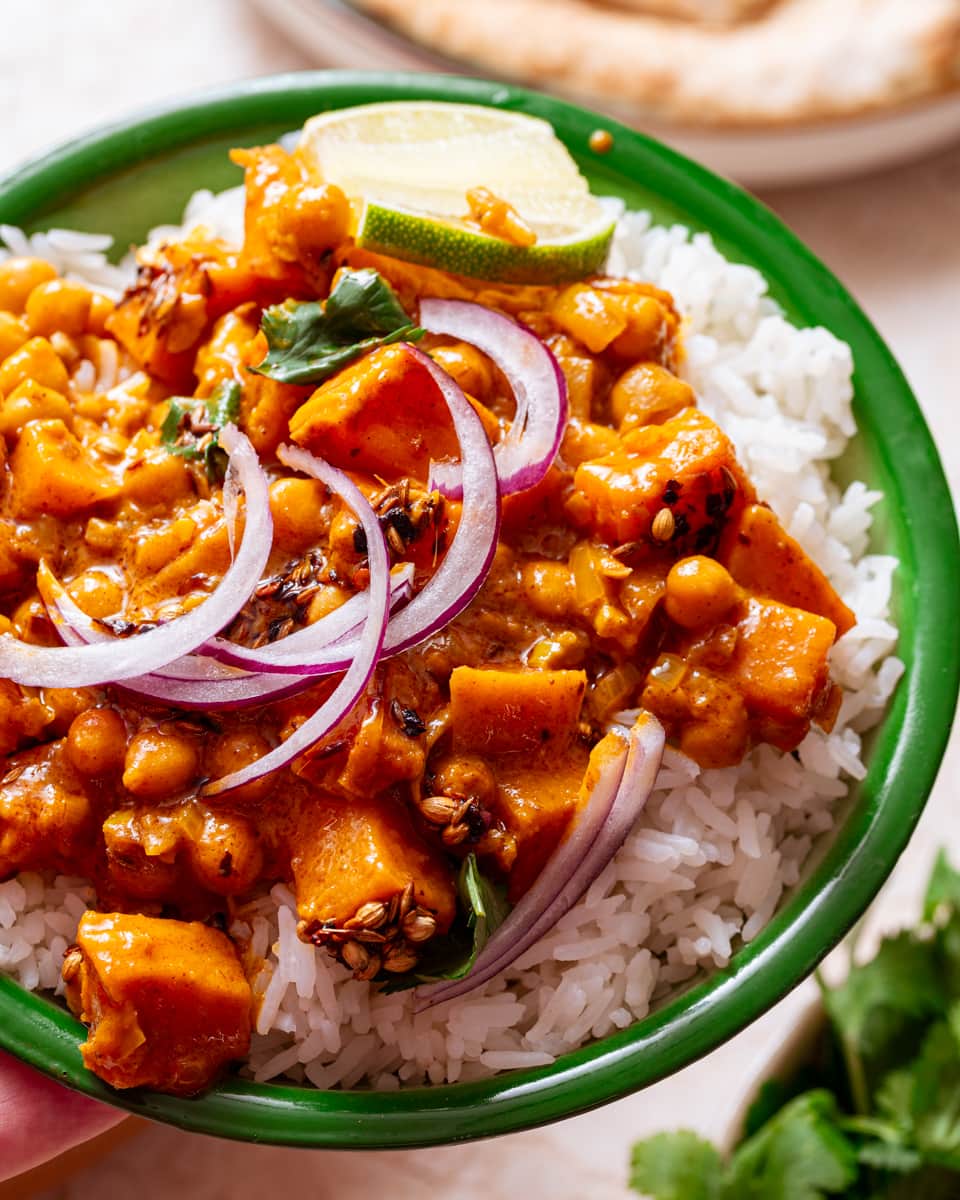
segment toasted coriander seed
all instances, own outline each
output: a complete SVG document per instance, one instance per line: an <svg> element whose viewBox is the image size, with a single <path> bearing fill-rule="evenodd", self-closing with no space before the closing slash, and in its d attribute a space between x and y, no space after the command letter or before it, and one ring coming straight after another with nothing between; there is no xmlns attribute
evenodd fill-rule
<svg viewBox="0 0 960 1200"><path fill-rule="evenodd" d="M443 831L441 836L443 843L449 847L454 847L461 844L468 837L470 832L469 827L465 824L453 824L446 827Z"/></svg>
<svg viewBox="0 0 960 1200"><path fill-rule="evenodd" d="M371 955L364 946L355 941L348 941L343 944L341 951L344 962L355 972L362 972L368 967Z"/></svg>
<svg viewBox="0 0 960 1200"><path fill-rule="evenodd" d="M651 535L657 542L667 542L672 538L676 525L675 519L671 510L665 507L659 510L653 520L651 528Z"/></svg>
<svg viewBox="0 0 960 1200"><path fill-rule="evenodd" d="M414 906L414 883L412 879L405 887L401 895L398 913L401 922L407 914Z"/></svg>
<svg viewBox="0 0 960 1200"><path fill-rule="evenodd" d="M362 927L366 929L375 929L382 925L387 919L387 906L379 902L368 902L361 906L357 911L353 919Z"/></svg>
<svg viewBox="0 0 960 1200"><path fill-rule="evenodd" d="M420 805L420 810L423 816L433 824L442 825L447 825L453 820L460 806L456 800L446 796L431 796L423 800Z"/></svg>
<svg viewBox="0 0 960 1200"><path fill-rule="evenodd" d="M81 951L76 944L70 946L64 951L64 955L61 973L64 982L69 983L76 975L82 966L83 956Z"/></svg>
<svg viewBox="0 0 960 1200"><path fill-rule="evenodd" d="M730 468L725 465L721 467L721 472L726 488L735 494L738 489L738 484L736 478Z"/></svg>
<svg viewBox="0 0 960 1200"><path fill-rule="evenodd" d="M418 908L407 914L402 923L401 928L403 934L412 943L424 942L433 936L437 928L437 923L434 917L424 910Z"/></svg>
<svg viewBox="0 0 960 1200"><path fill-rule="evenodd" d="M417 965L418 957L414 951L401 943L391 947L385 952L383 959L383 967L386 971L397 974L407 972Z"/></svg>

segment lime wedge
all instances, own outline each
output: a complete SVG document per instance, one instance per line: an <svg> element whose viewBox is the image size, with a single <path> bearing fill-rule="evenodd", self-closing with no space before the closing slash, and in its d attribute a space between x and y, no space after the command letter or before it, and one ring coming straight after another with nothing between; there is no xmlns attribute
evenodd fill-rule
<svg viewBox="0 0 960 1200"><path fill-rule="evenodd" d="M313 174L344 189L355 209L357 245L368 250L486 280L525 283L558 283L582 277L603 268L615 222L592 195L575 162L546 121L478 106L435 102L392 102L358 107L317 115L304 126L298 149ZM524 246L484 233L468 221L467 191L481 186L508 203L537 235L534 245Z"/></svg>

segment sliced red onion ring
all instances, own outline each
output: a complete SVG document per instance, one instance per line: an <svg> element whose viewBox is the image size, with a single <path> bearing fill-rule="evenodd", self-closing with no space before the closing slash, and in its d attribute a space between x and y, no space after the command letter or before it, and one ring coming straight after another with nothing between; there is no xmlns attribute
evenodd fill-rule
<svg viewBox="0 0 960 1200"><path fill-rule="evenodd" d="M232 425L224 426L219 441L229 455L228 472L235 472L246 497L244 529L237 554L215 591L194 609L146 633L102 643L57 647L41 647L20 641L7 634L0 636L0 676L25 685L49 687L82 687L122 681L144 675L192 652L230 623L248 599L263 573L272 546L272 529L267 480L251 443Z"/></svg>
<svg viewBox="0 0 960 1200"><path fill-rule="evenodd" d="M252 649L238 645L222 637L213 638L202 649L219 663L255 672L314 675L332 674L348 669L356 647L356 637L366 618L369 593L365 591L351 597L342 605L313 624L260 648ZM411 597L415 570L412 564L404 563L391 571L391 609ZM277 452L282 457L285 448Z"/></svg>
<svg viewBox="0 0 960 1200"><path fill-rule="evenodd" d="M496 549L501 518L496 469L492 450L477 413L453 379L420 350L409 347L436 381L450 412L460 446L463 469L462 507L458 528L436 572L411 602L390 620L381 657L397 654L419 643L444 626L465 609L483 585ZM300 631L256 651L256 660L230 643L227 651L221 641L205 648L223 661L265 672L305 671L310 669L298 640L310 631ZM358 652L356 640L338 642L336 651L346 663ZM278 457L292 467L291 457L301 451L280 449ZM328 670L338 669L334 663L328 663Z"/></svg>
<svg viewBox="0 0 960 1200"><path fill-rule="evenodd" d="M494 449L502 496L532 488L544 478L559 450L567 419L567 392L565 376L551 351L533 332L507 316L477 304L458 300L426 299L421 301L419 324L429 332L452 337L470 343L487 355L505 375L515 396L516 409L509 433ZM454 463L436 463L431 466L430 485L453 499L462 495L461 466Z"/></svg>
<svg viewBox="0 0 960 1200"><path fill-rule="evenodd" d="M153 673L127 681L123 689L146 698L178 707L217 710L240 708L280 699L305 689L316 682L312 677L276 676L260 676L222 666L215 661L197 656L187 656ZM57 632L67 645L79 645L114 642L121 640L103 629L78 606L62 583L54 576L45 562L41 561L37 577L38 589Z"/></svg>
<svg viewBox="0 0 960 1200"><path fill-rule="evenodd" d="M662 725L651 715L643 711L630 731L616 728L593 750L582 787L587 791L576 824L561 843L532 886L482 949L470 974L463 979L419 988L417 1012L460 996L481 986L507 967L539 939L575 904L620 848L652 791L661 761L665 740Z"/></svg>
<svg viewBox="0 0 960 1200"><path fill-rule="evenodd" d="M389 560L385 541L375 513L369 503L348 476L303 450L284 447L277 454L285 464L319 480L342 497L357 517L366 535L370 579L366 619L352 664L331 695L293 734L272 751L245 767L206 785L201 790L202 795L212 797L221 795L287 765L334 729L352 710L365 691L380 656L390 612L390 583Z"/></svg>
<svg viewBox="0 0 960 1200"><path fill-rule="evenodd" d="M63 641L68 645L79 645L119 640L79 607L45 562L41 560L37 576L37 585L48 614ZM236 657L247 664L247 669L240 669L235 665L224 665L213 657L196 654L183 657L149 674L150 678L211 683L235 683L257 674L260 651L247 649L221 638L214 638L203 648L225 646L224 660ZM341 606L313 625L288 636L284 641L285 648L291 638L302 638L298 645L305 657L319 645L336 644L354 635L363 622L368 601L364 591L352 597ZM394 568L391 573L391 608L410 599L415 571L412 564L407 563ZM309 682L309 676L318 673L328 674L347 669L350 660L338 648L330 666L321 671L303 671L303 678ZM301 667L316 665L311 661L301 663ZM268 687L258 694L266 695L273 689ZM276 682L278 690L286 685ZM283 673L295 674L285 668ZM320 636L313 636L316 629Z"/></svg>

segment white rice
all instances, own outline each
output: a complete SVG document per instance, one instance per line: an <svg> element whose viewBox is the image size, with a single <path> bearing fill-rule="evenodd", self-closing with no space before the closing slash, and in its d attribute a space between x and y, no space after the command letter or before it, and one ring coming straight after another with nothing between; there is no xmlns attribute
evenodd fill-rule
<svg viewBox="0 0 960 1200"><path fill-rule="evenodd" d="M281 884L249 907L232 932L247 938L263 964L253 983L259 1010L249 1069L258 1081L280 1076L326 1088L365 1084L388 1091L409 1084L477 1079L504 1070L544 1065L577 1046L641 1020L660 999L699 973L727 965L737 946L756 937L799 877L817 839L830 832L850 781L864 778L860 737L878 720L903 671L889 610L895 558L867 553L871 513L881 494L855 482L841 492L828 471L854 433L850 349L824 329L796 329L782 317L758 271L722 258L707 235L653 225L644 213L626 213L620 223L610 266L669 290L686 320L686 372L704 410L728 431L759 493L824 569L860 620L832 651L833 675L847 691L832 734L813 728L794 757L760 746L737 768L706 770L668 749L653 796L620 853L552 932L497 978L466 997L414 1015L412 993L385 994L296 937L294 896ZM25 874L0 886L0 967L28 988L58 989L59 959L93 893L82 881ZM114 290L124 283L124 271L105 262L106 239L56 231L30 238L3 226L0 233L11 251L49 257L60 270ZM187 209L185 225L206 225L235 243L241 235L239 188L217 196L198 192Z"/></svg>

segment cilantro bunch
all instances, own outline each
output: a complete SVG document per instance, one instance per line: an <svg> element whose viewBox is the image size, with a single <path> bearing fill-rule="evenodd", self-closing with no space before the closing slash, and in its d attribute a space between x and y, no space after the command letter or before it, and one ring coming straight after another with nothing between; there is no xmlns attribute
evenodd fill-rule
<svg viewBox="0 0 960 1200"><path fill-rule="evenodd" d="M940 852L930 878L920 925L884 940L873 960L851 968L845 983L833 989L821 984L829 1026L814 1058L793 1080L767 1083L748 1115L744 1139L726 1162L715 1147L689 1132L663 1133L633 1146L630 1186L655 1200L821 1200L832 1195L866 1200L956 1200L960 1195L960 875Z"/></svg>

